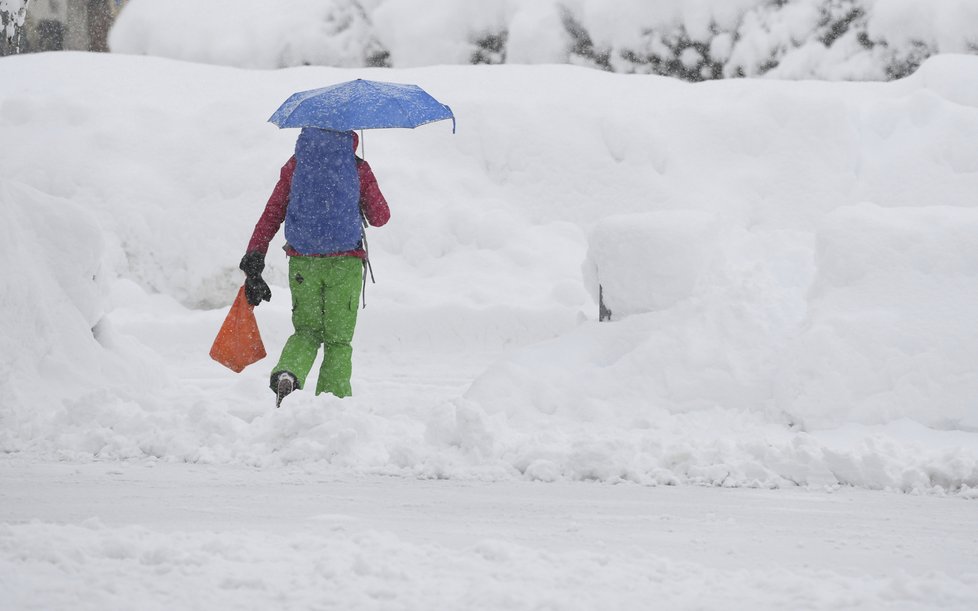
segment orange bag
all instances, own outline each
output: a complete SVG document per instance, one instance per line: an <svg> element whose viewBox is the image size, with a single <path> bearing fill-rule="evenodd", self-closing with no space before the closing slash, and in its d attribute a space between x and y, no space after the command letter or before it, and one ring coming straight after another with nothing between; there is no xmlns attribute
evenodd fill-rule
<svg viewBox="0 0 978 611"><path fill-rule="evenodd" d="M245 367L258 361L267 355L261 338L252 306L248 303L242 285L229 312L216 337L209 355L218 362L236 372L241 372Z"/></svg>

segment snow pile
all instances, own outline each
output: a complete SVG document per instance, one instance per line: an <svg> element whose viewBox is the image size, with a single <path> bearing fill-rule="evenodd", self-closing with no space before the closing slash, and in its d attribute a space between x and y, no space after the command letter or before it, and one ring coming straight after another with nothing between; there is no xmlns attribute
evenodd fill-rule
<svg viewBox="0 0 978 611"><path fill-rule="evenodd" d="M268 466L321 461L356 471L461 478L587 479L758 486L851 484L910 491L978 487L975 356L978 256L967 237L976 230L978 59L958 55L932 59L912 78L887 85L732 81L693 85L656 77L628 77L564 66L449 67L411 70L301 69L260 73L147 58L59 54L9 58L0 64L0 134L14 146L0 149L4 274L2 352L0 448L72 458L139 458ZM297 392L282 410L270 411L267 370L291 329L280 235L267 260L274 301L256 310L271 358L236 377L206 358L225 309L242 278L235 266L296 135L263 122L291 92L358 77L418 83L453 107L460 120L456 136L444 125L366 133L366 153L393 208L391 225L370 234L377 286L369 286L356 341L355 398L344 402ZM597 323L596 284L601 283L614 322Z"/></svg>
<svg viewBox="0 0 978 611"><path fill-rule="evenodd" d="M978 430L978 411L973 389L978 388L978 325L974 304L978 303L978 248L973 237L978 229L978 209L946 207L884 208L867 204L840 208L826 216L818 232L817 276L809 297L808 320L790 346L777 377L776 400L784 410L808 424L822 428L838 426L846 422L878 423L907 418L941 429Z"/></svg>
<svg viewBox="0 0 978 611"><path fill-rule="evenodd" d="M152 354L141 351L116 353L117 344L130 345L126 338L118 338L103 318L104 306L101 294L107 279L102 267L104 242L104 232L89 210L69 200L52 196L6 178L0 180L0 233L0 249L5 269L0 278L4 331L0 336L0 382L3 394L3 430L0 434L0 447L10 450L34 435L37 426L49 427L54 413L38 406L55 406L76 401L78 393L94 386L115 386L121 375L127 384L145 384L151 388L151 369L155 364Z"/></svg>
<svg viewBox="0 0 978 611"><path fill-rule="evenodd" d="M978 412L972 395L978 386L978 330L974 308L978 301L978 254L971 238L978 222L976 209L944 206L886 208L867 204L841 207L826 214L817 229L814 261L804 243L761 244L745 232L719 232L717 217L688 211L612 217L594 229L587 268L593 294L601 297L613 320L642 315L619 324L584 328L549 345L536 346L479 380L473 394L492 403L530 406L545 412L589 406L590 419L624 410L638 415L653 405L683 411L720 405L783 414L787 421L810 428L833 428L850 422L879 424L905 418L943 429L978 429ZM523 395L511 377L538 387L534 396Z"/></svg>
<svg viewBox="0 0 978 611"><path fill-rule="evenodd" d="M609 311L608 317L618 319L633 314L665 309L691 297L708 265L715 256L720 224L715 215L699 211L665 211L638 215L612 216L598 223L592 234L585 275L594 300L602 302Z"/></svg>
<svg viewBox="0 0 978 611"><path fill-rule="evenodd" d="M978 46L978 7L970 0L943 0L923 4L914 0L791 0L783 3L760 0L712 0L618 1L612 5L602 0L477 0L375 0L370 2L303 0L290 3L286 9L271 0L173 0L164 4L147 0L131 0L111 33L110 45L115 52L152 55L245 67L273 68L306 65L414 67L428 65L483 63L574 63L619 72L655 73L692 80L764 75L786 79L881 80L897 78L913 72L927 57L941 53L973 53Z"/></svg>
<svg viewBox="0 0 978 611"><path fill-rule="evenodd" d="M5 321L0 352L0 367L6 388L16 391L38 386L38 365L59 371L70 376L77 375L72 361L79 357L86 363L99 351L92 330L102 313L97 279L101 261L102 233L88 212L73 202L55 198L21 185L3 180L0 184L0 198L3 202L0 247L6 269L1 278ZM12 404L23 410L30 395L17 393L10 398ZM68 377L67 384L79 384L83 379ZM22 363L31 363L32 367L23 367ZM79 377L91 372L83 371Z"/></svg>

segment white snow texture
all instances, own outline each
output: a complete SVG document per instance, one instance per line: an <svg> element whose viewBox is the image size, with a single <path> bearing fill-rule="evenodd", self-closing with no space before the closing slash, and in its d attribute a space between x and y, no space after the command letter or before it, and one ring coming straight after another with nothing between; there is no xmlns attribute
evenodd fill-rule
<svg viewBox="0 0 978 611"><path fill-rule="evenodd" d="M978 57L940 55L909 79L883 84L738 80L692 85L658 77L632 77L567 66L500 66L382 70L311 68L256 72L138 57L63 54L12 57L0 61L0 252L0 451L71 459L156 457L166 461L257 465L328 462L354 471L454 478L690 482L729 486L839 485L967 494L978 485L978 199ZM358 77L418 83L456 110L458 134L446 124L366 133L366 153L394 210L391 224L370 234L377 285L369 285L355 343L354 397L343 402L296 392L281 411L270 409L267 374L291 328L280 235L272 245L266 273L275 297L257 310L270 357L236 377L206 355L241 276L236 264L296 135L263 122L290 93ZM597 323L597 284L614 320Z"/></svg>

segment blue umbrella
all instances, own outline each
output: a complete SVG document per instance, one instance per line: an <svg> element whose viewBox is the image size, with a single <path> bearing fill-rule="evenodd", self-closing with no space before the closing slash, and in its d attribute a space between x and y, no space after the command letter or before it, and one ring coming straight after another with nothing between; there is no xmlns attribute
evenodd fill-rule
<svg viewBox="0 0 978 611"><path fill-rule="evenodd" d="M450 107L439 102L417 85L403 84L359 79L322 88L294 93L268 120L281 128L296 128L311 127L339 131L358 130L376 128L412 128L439 120L452 119L455 131L455 119Z"/></svg>

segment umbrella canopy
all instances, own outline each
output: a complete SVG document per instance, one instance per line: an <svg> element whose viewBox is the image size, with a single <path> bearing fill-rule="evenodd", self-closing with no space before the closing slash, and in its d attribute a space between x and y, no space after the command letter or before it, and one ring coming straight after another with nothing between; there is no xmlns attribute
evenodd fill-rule
<svg viewBox="0 0 978 611"><path fill-rule="evenodd" d="M455 129L455 119L450 107L439 102L417 85L403 84L359 79L322 88L294 93L268 120L281 128L296 128L311 127L339 131L358 130L376 128L411 128L440 120L451 119Z"/></svg>

